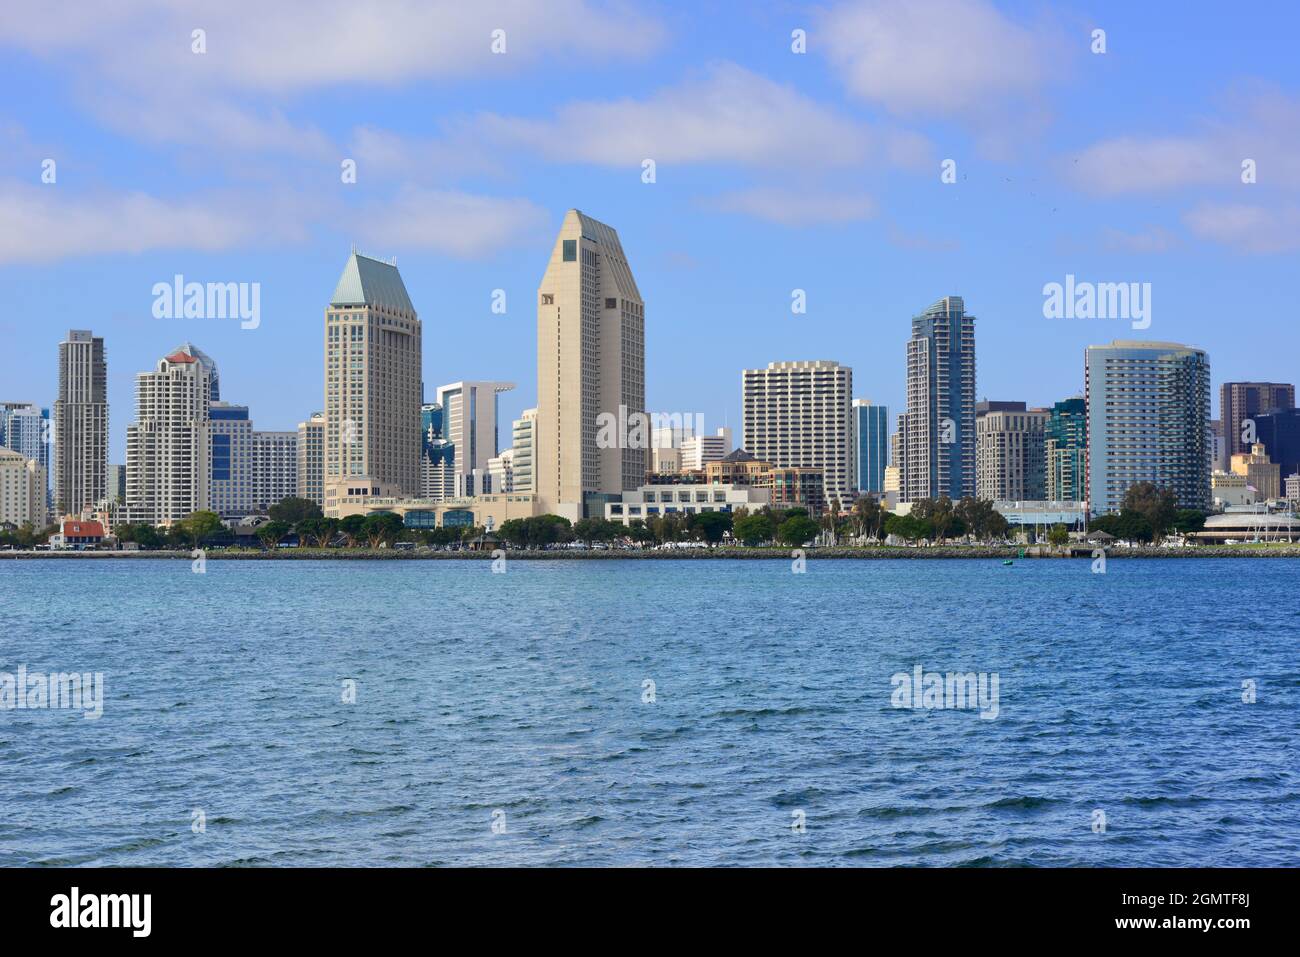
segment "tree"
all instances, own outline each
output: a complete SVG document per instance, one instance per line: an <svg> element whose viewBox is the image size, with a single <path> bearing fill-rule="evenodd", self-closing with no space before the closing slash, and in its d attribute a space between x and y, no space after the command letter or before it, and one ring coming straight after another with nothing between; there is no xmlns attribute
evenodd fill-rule
<svg viewBox="0 0 1300 957"><path fill-rule="evenodd" d="M305 519L323 518L323 513L319 505L312 500L295 497L286 497L278 503L269 507L269 515L272 520L284 522L292 526Z"/></svg>
<svg viewBox="0 0 1300 957"><path fill-rule="evenodd" d="M704 511L691 516L688 525L689 530L698 538L707 542L712 545L721 542L726 532L733 528L733 520L730 513L721 511Z"/></svg>
<svg viewBox="0 0 1300 957"><path fill-rule="evenodd" d="M758 513L737 518L733 522L733 533L745 546L753 546L771 541L775 531L772 520L766 514Z"/></svg>
<svg viewBox="0 0 1300 957"><path fill-rule="evenodd" d="M344 535L347 547L354 547L362 537L366 516L359 514L352 514L339 521L338 531Z"/></svg>
<svg viewBox="0 0 1300 957"><path fill-rule="evenodd" d="M576 538L589 544L595 541L608 542L623 532L621 523L617 524L602 518L584 518L573 525L573 533Z"/></svg>
<svg viewBox="0 0 1300 957"><path fill-rule="evenodd" d="M1063 524L1058 523L1051 528L1048 534L1048 542L1053 545L1057 546L1069 544L1069 529Z"/></svg>
<svg viewBox="0 0 1300 957"><path fill-rule="evenodd" d="M782 543L794 547L802 545L816 537L819 531L819 524L805 515L795 515L785 520L780 526L777 533L779 539Z"/></svg>
<svg viewBox="0 0 1300 957"><path fill-rule="evenodd" d="M646 525L643 519L638 518L632 520L624 532L627 538L638 544L644 544L653 540L653 534Z"/></svg>
<svg viewBox="0 0 1300 957"><path fill-rule="evenodd" d="M497 533L508 542L520 548L541 548L557 542L572 541L574 537L572 525L569 519L553 514L547 514L523 519L513 519L503 522Z"/></svg>
<svg viewBox="0 0 1300 957"><path fill-rule="evenodd" d="M220 518L216 513L209 511L196 511L176 523L178 534L189 540L193 547L197 549L207 538L223 526Z"/></svg>
<svg viewBox="0 0 1300 957"><path fill-rule="evenodd" d="M1204 512L1194 509L1178 509L1173 524L1173 529L1181 534L1190 534L1203 530L1207 516Z"/></svg>
<svg viewBox="0 0 1300 957"><path fill-rule="evenodd" d="M360 532L367 542L370 548L378 548L382 545L391 545L401 533L404 527L401 517L391 512L380 512L365 517Z"/></svg>
<svg viewBox="0 0 1300 957"><path fill-rule="evenodd" d="M287 522L273 520L258 526L256 534L263 547L274 548L293 529Z"/></svg>
<svg viewBox="0 0 1300 957"><path fill-rule="evenodd" d="M883 528L886 512L877 499L869 495L863 495L856 500L853 507L854 533L860 538L878 539Z"/></svg>
<svg viewBox="0 0 1300 957"><path fill-rule="evenodd" d="M338 529L339 523L336 518L305 518L295 524L294 529L298 536L301 544L319 547L328 547L332 541Z"/></svg>
<svg viewBox="0 0 1300 957"><path fill-rule="evenodd" d="M1158 486L1151 482L1144 481L1135 483L1126 490L1120 512L1133 512L1145 519L1150 528L1153 540L1158 543L1169 529L1173 526L1177 516L1177 495L1173 489Z"/></svg>

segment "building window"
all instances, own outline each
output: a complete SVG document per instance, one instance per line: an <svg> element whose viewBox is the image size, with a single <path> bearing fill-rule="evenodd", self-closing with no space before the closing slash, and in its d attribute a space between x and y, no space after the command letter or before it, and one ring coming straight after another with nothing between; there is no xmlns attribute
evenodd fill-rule
<svg viewBox="0 0 1300 957"><path fill-rule="evenodd" d="M577 244L576 240L562 240L562 258L564 262L574 262L577 258L576 250Z"/></svg>

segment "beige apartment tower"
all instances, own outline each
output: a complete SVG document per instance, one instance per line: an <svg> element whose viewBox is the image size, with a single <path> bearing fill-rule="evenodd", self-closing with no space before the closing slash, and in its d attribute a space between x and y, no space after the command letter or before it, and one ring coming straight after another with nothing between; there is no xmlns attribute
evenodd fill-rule
<svg viewBox="0 0 1300 957"><path fill-rule="evenodd" d="M535 434L534 488L543 510L571 517L604 514L603 501L643 483L647 457L646 447L627 448L637 438L632 415L645 415L644 304L614 229L576 210L567 212L538 291L538 400ZM617 416L619 439L606 449L597 444L598 417Z"/></svg>
<svg viewBox="0 0 1300 957"><path fill-rule="evenodd" d="M363 480L395 488L412 497L419 494L422 327L395 264L351 252L325 314L324 426L325 500L330 500L329 485Z"/></svg>
<svg viewBox="0 0 1300 957"><path fill-rule="evenodd" d="M312 501L319 505L324 504L324 461L325 419L322 412L314 412L307 421L298 423L297 460L297 497Z"/></svg>
<svg viewBox="0 0 1300 957"><path fill-rule="evenodd" d="M158 361L154 371L136 374L137 420L128 425L126 456L126 510L129 521L167 526L197 511L210 509L211 449L210 406L214 366L209 358L187 343Z"/></svg>

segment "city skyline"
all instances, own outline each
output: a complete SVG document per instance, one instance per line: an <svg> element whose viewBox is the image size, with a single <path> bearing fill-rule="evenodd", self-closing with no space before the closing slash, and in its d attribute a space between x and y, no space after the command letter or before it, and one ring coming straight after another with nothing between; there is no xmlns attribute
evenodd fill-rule
<svg viewBox="0 0 1300 957"><path fill-rule="evenodd" d="M893 81L876 75L834 39L863 36L866 4L730 12L724 29L710 10L683 12L652 4L636 15L565 3L544 18L519 13L505 19L512 52L489 53L490 15L471 12L436 38L434 52L399 58L392 76L377 77L363 55L261 67L240 84L232 60L255 41L211 20L205 61L189 51L187 23L173 52L161 30L138 31L129 12L80 29L54 12L17 11L3 34L13 91L0 159L0 206L25 226L0 252L0 282L15 315L58 316L55 328L89 328L110 341L114 370L147 369L169 342L190 338L224 359L236 394L268 429L290 430L321 403L303 399L323 358L313 333L324 285L348 245L400 261L412 296L441 343L423 359L425 383L494 378L519 383L500 411L514 420L536 394L533 296L541 270L533 249L557 231L566 208L590 209L617 226L659 324L646 335L647 405L703 412L708 426L739 425L740 398L719 371L829 355L854 369L859 394L897 411L906 406L893 323L935 297L960 291L981 319L981 396L1011 395L1040 407L1082 390L1083 348L1125 335L1127 322L1044 319L1042 287L1071 275L1094 282L1151 282L1155 299L1149 339L1180 341L1211 352L1221 381L1289 381L1295 331L1279 327L1280 349L1224 327L1223 316L1285 314L1287 292L1278 279L1297 238L1293 129L1299 82L1281 30L1243 42L1250 25L1186 9L1183 36L1170 36L1159 12L1110 4L1029 15L1021 8L952 2L953 17L932 19L927 36L960 49L967 26L991 55L953 58L931 77L910 68L920 29L909 21L881 31L902 61ZM256 329L226 319L152 319L152 288L178 275L201 282L260 282L262 318ZM171 85L219 108L194 117L197 128L155 127L110 105L129 93L164 99ZM38 362L6 364L4 397L52 407L55 393ZM47 326L6 318L3 330L17 355L44 356ZM306 6L265 27L271 44L293 23L308 36L325 24ZM1000 84L992 64L1039 42L1054 58L1036 52ZM414 28L397 15L377 27L379 49ZM130 377L111 373L109 404L131 407ZM114 62L118 31L138 38L136 65ZM989 122L967 126L953 116L983 95ZM719 103L751 106L749 128L736 128ZM112 428L109 461L124 460L123 432ZM584 126L604 116L617 136L595 137ZM1106 28L1107 52L1090 52L1093 28ZM794 29L807 31L807 54L791 51ZM1257 182L1241 182L1242 160L1257 162ZM103 81L104 99L86 99L78 89ZM791 313L793 290L807 293L807 312ZM43 160L55 160L57 180L41 182ZM642 182L645 158L656 159L655 182ZM943 160L955 160L955 182L941 181ZM355 161L356 183L340 180L344 161ZM66 28L54 43L40 16ZM1287 24L1296 14L1278 4L1270 14ZM493 313L494 291L505 292L506 312ZM215 76L196 80L195 61Z"/></svg>

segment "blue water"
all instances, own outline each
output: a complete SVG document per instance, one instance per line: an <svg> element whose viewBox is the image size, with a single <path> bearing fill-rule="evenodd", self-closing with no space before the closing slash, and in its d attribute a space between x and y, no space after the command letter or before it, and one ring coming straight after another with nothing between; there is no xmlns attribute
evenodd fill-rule
<svg viewBox="0 0 1300 957"><path fill-rule="evenodd" d="M499 575L485 562L210 562L201 576L185 561L0 561L0 670L104 672L104 714L97 722L60 710L0 710L0 865L179 865L1292 865L1300 864L1300 693L1295 594L1298 560L1112 560L1103 576L1086 561L811 561L801 576L785 561L514 561ZM891 674L924 670L998 673L999 715L990 721L974 710L892 708ZM343 704L343 679L356 681L357 702ZM1257 701L1242 703L1244 679L1256 681ZM642 702L645 680L655 682L653 703Z"/></svg>

